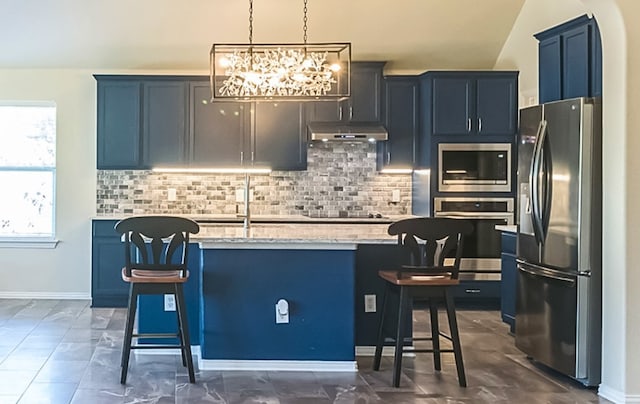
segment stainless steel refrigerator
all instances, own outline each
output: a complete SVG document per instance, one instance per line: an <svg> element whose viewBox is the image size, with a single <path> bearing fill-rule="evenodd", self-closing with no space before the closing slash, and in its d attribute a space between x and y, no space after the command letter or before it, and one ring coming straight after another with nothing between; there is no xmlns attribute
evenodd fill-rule
<svg viewBox="0 0 640 404"><path fill-rule="evenodd" d="M520 127L518 143L518 212L516 318L515 338L516 346L534 360L565 374L590 387L600 384L601 348L601 281L602 277L601 250L602 231L601 216L602 199L601 174L601 104L599 98L576 98L525 108L520 111Z"/></svg>

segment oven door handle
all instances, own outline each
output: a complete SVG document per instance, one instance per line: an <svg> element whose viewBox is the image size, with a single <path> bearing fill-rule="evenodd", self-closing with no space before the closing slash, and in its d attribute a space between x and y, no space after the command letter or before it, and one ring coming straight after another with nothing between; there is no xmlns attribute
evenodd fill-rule
<svg viewBox="0 0 640 404"><path fill-rule="evenodd" d="M474 219L502 219L510 221L512 217L512 212L498 214L494 213L482 212L436 212L435 217L462 219L476 218Z"/></svg>

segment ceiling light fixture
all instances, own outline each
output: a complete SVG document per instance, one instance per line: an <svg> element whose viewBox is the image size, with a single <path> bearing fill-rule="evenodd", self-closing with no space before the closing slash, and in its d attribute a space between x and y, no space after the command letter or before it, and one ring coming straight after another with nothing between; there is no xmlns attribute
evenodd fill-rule
<svg viewBox="0 0 640 404"><path fill-rule="evenodd" d="M307 4L308 0L304 0L303 43L277 44L253 44L253 0L249 0L249 44L213 44L210 54L210 72L212 99L259 100L291 100L295 101L314 100L339 100L350 97L351 43L307 43Z"/></svg>

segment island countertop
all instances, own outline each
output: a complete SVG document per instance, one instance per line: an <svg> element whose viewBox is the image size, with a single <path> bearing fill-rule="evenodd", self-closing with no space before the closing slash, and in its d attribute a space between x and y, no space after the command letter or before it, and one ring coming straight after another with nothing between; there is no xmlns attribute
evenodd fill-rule
<svg viewBox="0 0 640 404"><path fill-rule="evenodd" d="M200 232L191 236L192 240L199 243L201 248L206 249L225 248L248 249L266 248L273 249L356 249L358 244L392 244L397 243L397 237L388 235L387 230L389 225L373 223L362 224L326 223L260 223L252 224L248 230L237 224L204 224L200 226Z"/></svg>

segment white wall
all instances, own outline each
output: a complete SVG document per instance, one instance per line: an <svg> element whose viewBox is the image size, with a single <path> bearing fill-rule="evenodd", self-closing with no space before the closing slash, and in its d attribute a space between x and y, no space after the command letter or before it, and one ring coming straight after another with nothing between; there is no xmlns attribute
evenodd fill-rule
<svg viewBox="0 0 640 404"><path fill-rule="evenodd" d="M56 249L24 249L6 248L0 249L0 296L69 297L90 298L90 219L95 210L95 134L96 108L95 82L90 71L66 70L1 70L0 75L0 100L51 100L57 104L57 137L56 236L60 241Z"/></svg>
<svg viewBox="0 0 640 404"><path fill-rule="evenodd" d="M640 273L636 268L640 258L640 215L637 209L640 192L640 159L636 158L640 150L640 138L636 134L640 119L631 109L640 94L640 78L632 73L640 71L640 26L633 19L640 11L640 3L636 0L527 0L497 61L496 68L520 69L521 106L537 102L537 42L531 35L581 14L592 12L598 21L603 43L603 174L604 178L603 191L603 356L601 394L616 402L640 402L640 343L640 295L636 291L640 285Z"/></svg>

